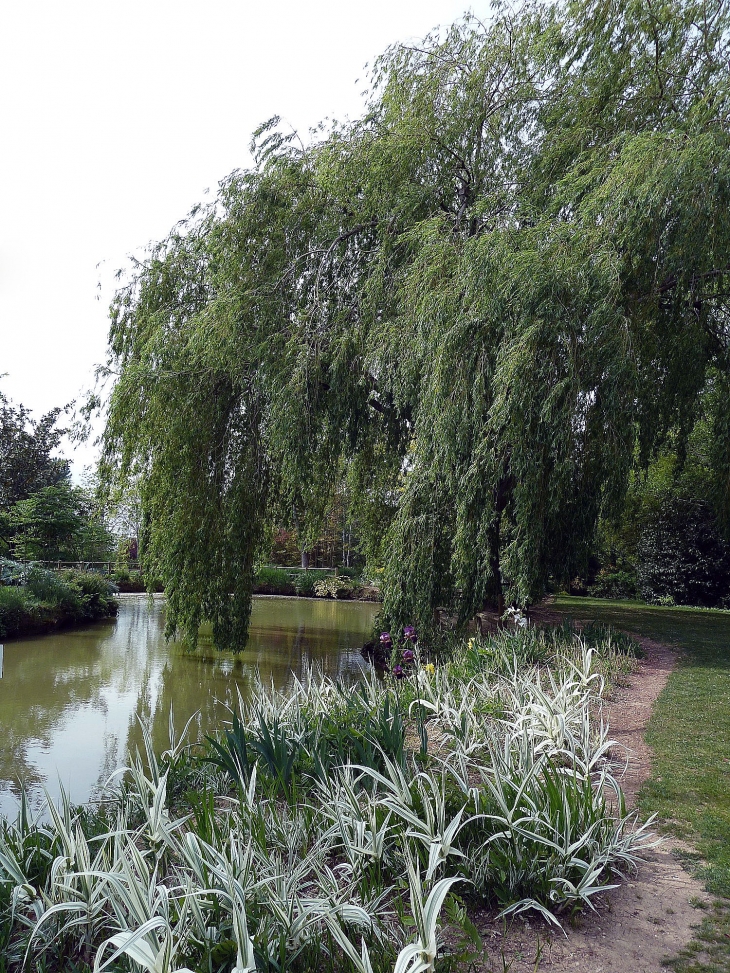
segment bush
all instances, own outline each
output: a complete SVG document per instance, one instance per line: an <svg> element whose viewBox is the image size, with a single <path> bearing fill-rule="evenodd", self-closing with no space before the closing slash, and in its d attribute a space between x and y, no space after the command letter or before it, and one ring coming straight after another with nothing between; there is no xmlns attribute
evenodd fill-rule
<svg viewBox="0 0 730 973"><path fill-rule="evenodd" d="M588 590L593 597L617 599L626 598L630 599L636 597L637 583L635 574L631 571L619 570L612 571L604 569L600 571L595 580Z"/></svg>
<svg viewBox="0 0 730 973"><path fill-rule="evenodd" d="M40 602L49 606L60 608L69 613L81 612L83 604L80 589L71 582L70 576L78 572L65 572L61 575L32 565L28 573L25 585L29 593Z"/></svg>
<svg viewBox="0 0 730 973"><path fill-rule="evenodd" d="M266 567L262 567L257 570L254 582L254 593L266 594L295 595L311 597L315 596L315 585L323 579L328 577L328 573L320 569L290 569Z"/></svg>
<svg viewBox="0 0 730 973"><path fill-rule="evenodd" d="M297 592L290 576L290 572L284 569L277 568L261 567L256 573L254 581L254 592L262 594L274 594L293 595Z"/></svg>
<svg viewBox="0 0 730 973"><path fill-rule="evenodd" d="M297 595L301 596L312 597L316 596L316 587L317 583L330 576L327 570L323 569L301 569L292 572L293 581Z"/></svg>
<svg viewBox="0 0 730 973"><path fill-rule="evenodd" d="M294 576L294 584L297 595L305 597L315 597L315 585L323 578L323 573L319 571L305 570L297 572Z"/></svg>
<svg viewBox="0 0 730 973"><path fill-rule="evenodd" d="M25 589L18 587L0 586L0 638L5 638L15 636L28 627L33 618L35 606L31 602Z"/></svg>
<svg viewBox="0 0 730 973"><path fill-rule="evenodd" d="M1 566L3 579L10 580L10 584L0 585L0 637L10 637L40 631L59 624L80 623L116 615L118 605L114 599L115 587L100 575L88 572L70 571L57 574L34 565L26 566L5 561Z"/></svg>
<svg viewBox="0 0 730 973"><path fill-rule="evenodd" d="M116 602L113 597L116 592L116 586L100 575L92 572L67 571L62 573L62 579L70 590L78 593L80 601L80 612L82 617L93 619L116 613Z"/></svg>
<svg viewBox="0 0 730 973"><path fill-rule="evenodd" d="M352 597L353 593L353 584L349 579L336 576L330 576L314 582L314 592L317 597L346 598Z"/></svg>
<svg viewBox="0 0 730 973"><path fill-rule="evenodd" d="M640 595L647 602L659 603L671 598L675 604L714 607L726 605L730 597L730 545L721 537L711 506L701 501L675 498L669 500L645 527L640 538L637 551L637 581Z"/></svg>

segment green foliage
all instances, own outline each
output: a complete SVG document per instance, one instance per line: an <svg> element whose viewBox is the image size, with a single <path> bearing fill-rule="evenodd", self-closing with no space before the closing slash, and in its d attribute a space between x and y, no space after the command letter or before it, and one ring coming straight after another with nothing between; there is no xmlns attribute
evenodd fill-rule
<svg viewBox="0 0 730 973"><path fill-rule="evenodd" d="M380 706L374 707L366 692L356 691L338 705L331 706L321 719L309 741L312 757L311 774L324 784L336 770L352 764L378 771L384 770L386 758L399 764L403 763L405 752L405 728L400 705L386 694Z"/></svg>
<svg viewBox="0 0 730 973"><path fill-rule="evenodd" d="M104 560L111 556L117 543L101 517L96 514L91 496L86 491L63 480L59 485L46 487L16 503L9 511L9 522L12 533L12 545L15 556L22 560L70 561L75 560Z"/></svg>
<svg viewBox="0 0 730 973"><path fill-rule="evenodd" d="M58 574L33 565L29 566L0 560L0 637L13 637L29 632L42 631L60 624L82 623L116 615L117 604L114 598L115 586L99 575L78 571L66 571Z"/></svg>
<svg viewBox="0 0 730 973"><path fill-rule="evenodd" d="M714 381L699 404L699 414L685 442L680 444L676 432L669 436L662 451L641 475L632 477L621 519L600 525L597 549L598 560L603 566L590 586L591 594L610 598L635 597L637 593L646 601L717 606L730 597L730 548L722 535L722 505L717 492L716 469L713 465L712 429L708 419L709 405L714 396Z"/></svg>
<svg viewBox="0 0 730 973"><path fill-rule="evenodd" d="M317 585L328 580L331 576L328 571L317 569L301 569L268 567L262 566L257 569L254 578L254 591L258 594L298 595L311 597L315 596Z"/></svg>
<svg viewBox="0 0 730 973"><path fill-rule="evenodd" d="M311 597L315 597L315 586L326 576L322 573L311 569L297 572L292 575L294 587L296 594L300 596Z"/></svg>
<svg viewBox="0 0 730 973"><path fill-rule="evenodd" d="M441 606L465 620L487 601L526 603L543 593L548 578L573 578L585 564L598 519L619 511L632 470L644 469L672 436L681 457L701 404L713 438L710 478L719 513L730 508L727 326L730 253L730 96L727 63L729 8L718 0L669 0L665 4L527 0L518 10L496 5L485 22L470 16L414 47L390 49L376 62L367 112L355 121L325 130L306 147L266 124L253 140L255 168L229 175L211 207L197 209L136 268L113 302L109 368L115 375L104 445L107 477L117 481L141 478L143 557L168 590L168 624L195 638L201 618L212 620L217 643L245 645L255 562L266 542L265 524L295 522L302 545L313 544L343 474L368 562L385 564L385 617L416 622L424 633Z"/></svg>
<svg viewBox="0 0 730 973"><path fill-rule="evenodd" d="M69 588L78 590L82 617L91 619L110 615L115 613L115 604L114 600L115 586L109 581L100 575L93 572L70 570L61 573L62 582ZM29 587L31 582L29 578Z"/></svg>
<svg viewBox="0 0 730 973"><path fill-rule="evenodd" d="M730 607L730 545L720 534L714 513L707 503L672 498L647 524L642 532L637 551L638 573L638 587L642 598L649 602L657 602L662 598L671 598L673 603L711 607Z"/></svg>
<svg viewBox="0 0 730 973"><path fill-rule="evenodd" d="M253 762L249 752L249 742L245 731L235 710L232 715L232 729L224 729L224 735L222 743L207 735L206 739L214 752L203 759L222 769L238 787L244 787L249 781Z"/></svg>
<svg viewBox="0 0 730 973"><path fill-rule="evenodd" d="M236 711L232 715L231 729L224 728L221 740L206 736L210 750L202 759L224 771L233 784L240 788L248 787L255 762L276 791L287 795L307 789L313 781L327 782L333 772L352 763L382 771L385 757L401 763L404 759L405 727L399 705L386 694L380 708L374 709L366 693L361 692L347 693L340 687L341 703L330 707L310 726L293 734L275 717L270 721L263 712L259 712L254 723L246 731Z"/></svg>
<svg viewBox="0 0 730 973"><path fill-rule="evenodd" d="M15 406L0 392L0 511L7 511L17 502L48 486L55 486L67 479L69 475L69 464L67 460L52 457L51 453L57 449L66 430L55 427L64 409L56 408L37 421L32 420L30 411L21 405Z"/></svg>
<svg viewBox="0 0 730 973"><path fill-rule="evenodd" d="M637 588L637 581L635 572L628 570L619 570L613 571L604 569L599 572L590 588L590 593L595 597L619 599L624 598L632 598L636 596Z"/></svg>
<svg viewBox="0 0 730 973"><path fill-rule="evenodd" d="M37 607L28 597L27 592L20 588L0 586L0 637L7 638L19 633L25 629L31 627L34 621L39 620Z"/></svg>
<svg viewBox="0 0 730 973"><path fill-rule="evenodd" d="M291 595L296 593L295 584L291 572L284 569L265 567L259 567L256 572L254 582L254 589L255 593L270 594Z"/></svg>
<svg viewBox="0 0 730 973"><path fill-rule="evenodd" d="M250 740L250 746L259 756L278 789L288 796L290 792L296 762L303 749L302 739L291 735L285 724L281 723L276 717L269 724L263 714L258 714L258 733Z"/></svg>

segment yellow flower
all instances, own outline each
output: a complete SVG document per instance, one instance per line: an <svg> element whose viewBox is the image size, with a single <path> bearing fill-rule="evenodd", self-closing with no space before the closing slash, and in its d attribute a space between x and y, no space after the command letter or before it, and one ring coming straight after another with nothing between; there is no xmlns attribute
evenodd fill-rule
<svg viewBox="0 0 730 973"><path fill-rule="evenodd" d="M434 664L430 663L426 663L423 668L430 675L431 675L435 672L435 668Z"/></svg>
<svg viewBox="0 0 730 973"><path fill-rule="evenodd" d="M475 639L471 638L468 642L468 649L471 650L474 648L475 643Z"/></svg>

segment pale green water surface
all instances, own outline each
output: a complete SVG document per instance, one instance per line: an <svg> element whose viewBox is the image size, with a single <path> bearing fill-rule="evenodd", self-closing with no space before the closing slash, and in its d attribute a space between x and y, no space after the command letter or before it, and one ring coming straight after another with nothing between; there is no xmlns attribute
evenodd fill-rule
<svg viewBox="0 0 730 973"><path fill-rule="evenodd" d="M257 667L264 682L283 688L305 673L310 662L335 679L354 680L365 665L359 652L370 631L379 606L364 603L285 598L255 598L248 647L240 656L218 652L204 638L195 652L164 640L164 599L156 598L152 606L145 595L122 598L118 619L75 630L11 642L5 645L3 677L0 681L0 813L14 817L21 780L25 782L35 805L41 802L43 786L56 799L60 781L77 804L99 796L101 784L125 761L127 751L141 745L138 717L151 719L156 749L162 752L168 745L168 719L172 704L178 733L192 714L200 711L190 736L197 738L217 727L237 698L237 688L244 695Z"/></svg>

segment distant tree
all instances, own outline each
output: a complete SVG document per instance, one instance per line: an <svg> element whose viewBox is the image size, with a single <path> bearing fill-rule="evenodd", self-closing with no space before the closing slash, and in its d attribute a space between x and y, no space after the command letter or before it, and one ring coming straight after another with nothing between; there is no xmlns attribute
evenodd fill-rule
<svg viewBox="0 0 730 973"><path fill-rule="evenodd" d="M143 511L139 485L136 480L132 479L108 496L105 509L111 526L118 539L117 552L122 559L137 560L139 552L139 546L143 528ZM95 477L92 487L95 496L99 496L98 483Z"/></svg>
<svg viewBox="0 0 730 973"><path fill-rule="evenodd" d="M69 461L51 454L57 449L66 430L56 426L64 410L60 408L53 409L39 420L33 420L30 411L21 405L15 406L0 392L0 511L7 511L18 501L26 498L44 487L55 486L69 477L70 471Z"/></svg>
<svg viewBox="0 0 730 973"><path fill-rule="evenodd" d="M650 602L669 597L679 604L692 604L713 607L730 603L730 545L723 535L723 525L719 515L717 469L714 460L715 436L710 419L715 413L713 382L698 404L698 418L686 439L680 438L676 429L669 432L662 450L644 471L632 475L622 514L611 522L602 522L598 534L597 560L603 570L597 580L598 590L610 595L623 583L629 587L631 575L639 595Z"/></svg>
<svg viewBox="0 0 730 973"><path fill-rule="evenodd" d="M20 560L70 561L81 560L95 561L108 559L115 549L116 539L95 512L91 496L84 490L63 480L59 485L45 487L14 505L8 514L12 531L12 546L14 555Z"/></svg>

